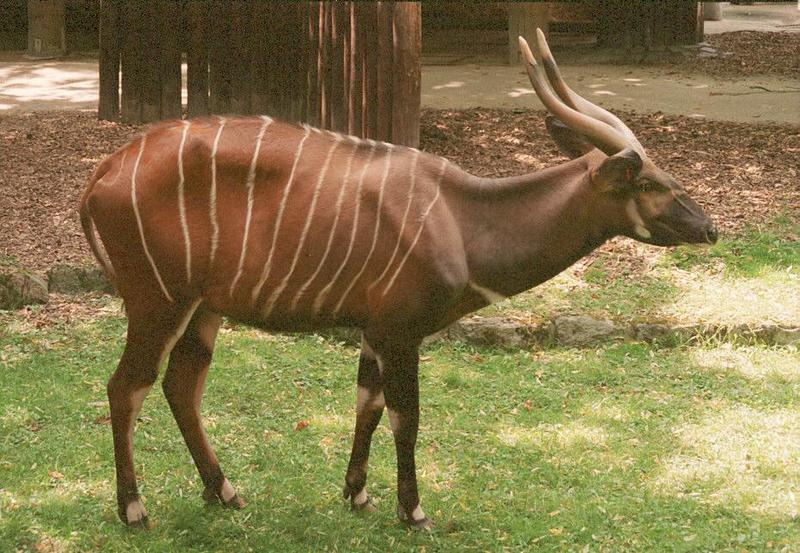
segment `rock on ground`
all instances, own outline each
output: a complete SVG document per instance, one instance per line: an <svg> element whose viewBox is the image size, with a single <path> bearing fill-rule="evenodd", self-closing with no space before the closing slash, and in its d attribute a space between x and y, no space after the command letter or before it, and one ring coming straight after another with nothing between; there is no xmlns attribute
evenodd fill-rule
<svg viewBox="0 0 800 553"><path fill-rule="evenodd" d="M27 271L16 269L2 269L0 273L0 310L7 310L16 309L25 305L47 303L49 297L46 283L43 279Z"/></svg>

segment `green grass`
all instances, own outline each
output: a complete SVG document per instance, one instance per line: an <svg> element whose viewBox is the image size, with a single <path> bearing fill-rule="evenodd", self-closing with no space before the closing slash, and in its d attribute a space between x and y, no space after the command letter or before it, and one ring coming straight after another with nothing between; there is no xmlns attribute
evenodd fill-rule
<svg viewBox="0 0 800 553"><path fill-rule="evenodd" d="M128 530L116 519L110 428L106 420L105 383L123 346L124 320L118 315L40 329L6 313L0 319L6 330L0 334L0 551L411 551L624 551L731 551L796 550L800 539L795 495L800 496L800 356L794 347L772 348L716 343L660 349L640 344L617 344L590 350L566 349L514 353L477 349L453 342L424 350L421 374L422 420L417 459L423 506L436 523L436 531L424 536L408 532L395 521L394 447L385 420L375 435L369 482L380 512L367 517L353 516L340 494L352 433L357 349L319 338L272 336L242 329L226 329L220 336L202 411L225 472L250 505L236 512L201 506L201 485L160 390L155 388L143 408L136 436L136 462L147 507L156 527L148 533ZM293 430L299 420L310 421L304 431Z"/></svg>

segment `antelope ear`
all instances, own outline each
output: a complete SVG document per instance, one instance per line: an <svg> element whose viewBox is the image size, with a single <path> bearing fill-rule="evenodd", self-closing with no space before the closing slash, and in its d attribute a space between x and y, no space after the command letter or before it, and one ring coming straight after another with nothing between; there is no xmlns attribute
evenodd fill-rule
<svg viewBox="0 0 800 553"><path fill-rule="evenodd" d="M630 189L641 171L642 165L642 160L638 153L632 149L628 148L605 159L601 165L592 171L591 177L594 184L605 190L615 190L619 191L623 190Z"/></svg>
<svg viewBox="0 0 800 553"><path fill-rule="evenodd" d="M564 154L573 159L583 156L596 147L590 143L581 135L567 126L554 116L548 115L545 119L546 127L550 135Z"/></svg>

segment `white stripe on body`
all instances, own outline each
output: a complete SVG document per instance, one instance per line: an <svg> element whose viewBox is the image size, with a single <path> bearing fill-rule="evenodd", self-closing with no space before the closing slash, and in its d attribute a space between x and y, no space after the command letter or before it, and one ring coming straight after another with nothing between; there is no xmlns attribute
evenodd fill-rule
<svg viewBox="0 0 800 553"><path fill-rule="evenodd" d="M357 188L354 196L356 201L355 212L348 248L343 261L331 281L320 291L315 299L313 306L315 312L319 312L324 301L346 266L353 251L358 224L360 209L360 198L364 180L368 167L374 156L376 150L377 142L370 140L366 140L370 145L370 151L359 176Z"/></svg>
<svg viewBox="0 0 800 553"><path fill-rule="evenodd" d="M386 156L386 162L383 174L380 183L378 203L376 211L376 222L374 230L370 249L361 268L345 291L341 297L334 310L334 318L337 314L351 291L359 279L366 269L373 254L376 246L381 224L381 218L385 186L391 163L391 158L393 151L393 147L389 147Z"/></svg>
<svg viewBox="0 0 800 553"><path fill-rule="evenodd" d="M437 180L437 188L435 196L420 219L420 226L416 235L409 247L382 294L384 297L392 287L397 277L405 264L418 241L425 227L426 220L437 201L440 195L441 189L441 183L448 161L443 158L441 168Z"/></svg>
<svg viewBox="0 0 800 553"><path fill-rule="evenodd" d="M380 282L388 272L398 253L403 239L403 234L409 213L412 205L416 182L416 175L417 163L419 155L419 150L414 149L413 159L411 173L411 184L409 189L407 206L404 213L395 248L389 261L381 274L368 288L368 292Z"/></svg>
<svg viewBox="0 0 800 553"><path fill-rule="evenodd" d="M220 118L220 124L216 134L212 149L211 158L211 169L212 175L209 204L210 212L210 218L212 227L211 242L209 258L209 271L212 268L219 241L219 226L217 214L216 197L217 185L216 178L217 174L216 163L216 156L221 135L226 122L225 118Z"/></svg>
<svg viewBox="0 0 800 553"><path fill-rule="evenodd" d="M267 116L261 116L263 121L257 138L247 177L246 184L248 193L247 202L247 207L242 246L236 274L230 286L229 294L232 298L235 287L243 272L244 261L246 256L247 250L249 232L252 216L254 197L254 185L257 161L260 152L262 140L266 129L273 120Z"/></svg>
<svg viewBox="0 0 800 553"><path fill-rule="evenodd" d="M300 299L305 292L321 271L330 253L332 244L339 222L345 191L347 187L355 154L358 149L357 143L349 153L343 178L338 197L335 205L334 222L330 231L325 251L315 271L301 287L298 291L293 299L291 306L291 310L295 310Z"/></svg>
<svg viewBox="0 0 800 553"><path fill-rule="evenodd" d="M148 260L157 281L163 293L169 302L173 302L173 299L167 290L162 280L156 265L149 251L144 234L142 221L137 203L136 188L136 177L139 165L144 149L146 141L146 135L143 135L141 140L140 147L133 169L131 179L131 194L132 204L140 237L145 255Z"/></svg>
<svg viewBox="0 0 800 553"><path fill-rule="evenodd" d="M277 240L278 231L282 220L288 197L292 187L296 170L305 142L311 131L311 127L304 127L305 131L303 138L300 141L296 151L291 171L280 203L276 221L274 226L270 250L260 278L251 295L251 303L254 305L258 297L263 286L268 278L271 271L272 264L272 260Z"/></svg>
<svg viewBox="0 0 800 553"><path fill-rule="evenodd" d="M301 235L298 245L289 270L280 284L273 292L269 298L262 312L265 318L269 317L279 297L285 289L297 265L304 244L307 237L316 208L321 188L334 153L341 143L341 141L335 141L328 152L321 170L314 190L310 208Z"/></svg>
<svg viewBox="0 0 800 553"><path fill-rule="evenodd" d="M180 145L178 152L178 170L179 174L178 197L178 202L180 221L184 239L185 248L186 266L187 284L191 284L191 242L186 214L185 199L185 179L183 161L183 153L185 145L187 133L190 125L190 121L182 121L183 127Z"/></svg>

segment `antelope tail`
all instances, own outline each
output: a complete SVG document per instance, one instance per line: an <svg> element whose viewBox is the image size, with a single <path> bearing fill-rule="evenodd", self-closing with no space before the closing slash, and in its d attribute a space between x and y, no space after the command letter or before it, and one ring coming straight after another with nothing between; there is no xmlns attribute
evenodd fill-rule
<svg viewBox="0 0 800 553"><path fill-rule="evenodd" d="M95 184L108 170L107 164L104 163L95 171L90 180L89 184L80 198L79 207L80 222L85 236L92 252L110 284L116 289L116 276L109 259L101 252L90 211L89 204L89 196Z"/></svg>

